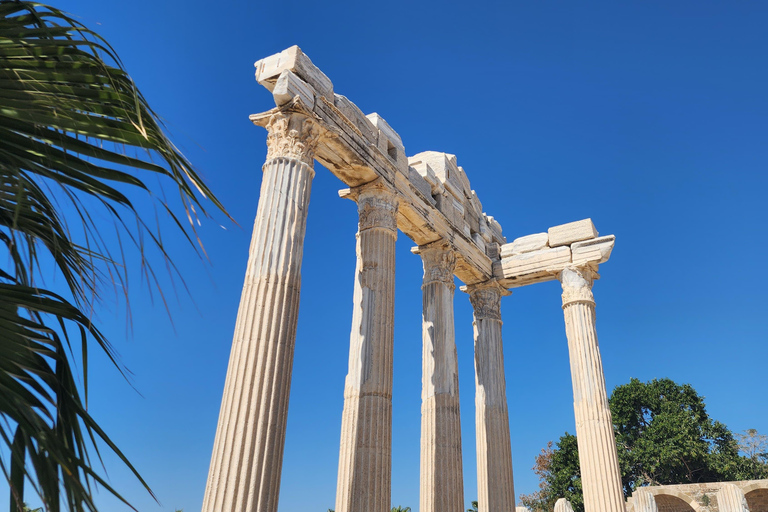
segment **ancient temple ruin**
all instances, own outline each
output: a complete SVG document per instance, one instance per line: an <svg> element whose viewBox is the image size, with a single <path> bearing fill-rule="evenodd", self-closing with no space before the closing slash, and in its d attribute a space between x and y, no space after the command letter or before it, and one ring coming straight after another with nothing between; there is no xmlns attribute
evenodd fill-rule
<svg viewBox="0 0 768 512"><path fill-rule="evenodd" d="M349 99L334 92L332 83L297 46L256 62L256 80L273 93L276 108L250 117L254 124L268 129L267 151L259 202L203 506L203 512L277 512L300 290L300 272L314 161L318 161L349 187L339 193L358 204L357 262L348 374L345 387L335 512L386 512L390 511L395 241L399 230L413 240L424 265L423 296L423 372L421 442L421 512L464 512L464 506L456 346L454 338L454 275L460 279L474 309L478 499L480 512L515 512L515 499L502 346L500 300L514 288L556 279L560 281L573 384L574 402L585 506L589 512L624 512L624 503L612 426L595 327L595 303L591 289L601 263L607 262L614 244L614 236L600 237L589 219L552 227L547 231L506 241L499 223L486 213L466 174L453 155L430 151L407 157L401 137L377 114L364 115Z"/></svg>

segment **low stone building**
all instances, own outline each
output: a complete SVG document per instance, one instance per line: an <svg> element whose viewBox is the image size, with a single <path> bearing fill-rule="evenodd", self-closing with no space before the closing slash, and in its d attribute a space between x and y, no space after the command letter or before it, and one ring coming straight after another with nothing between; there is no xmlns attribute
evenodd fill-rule
<svg viewBox="0 0 768 512"><path fill-rule="evenodd" d="M703 483L644 487L636 491L627 501L627 512L768 512L768 480L752 480L748 481Z"/></svg>

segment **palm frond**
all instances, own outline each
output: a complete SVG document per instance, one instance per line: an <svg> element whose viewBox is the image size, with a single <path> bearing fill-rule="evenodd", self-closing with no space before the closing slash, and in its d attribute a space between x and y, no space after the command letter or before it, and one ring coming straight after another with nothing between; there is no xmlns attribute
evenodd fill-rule
<svg viewBox="0 0 768 512"><path fill-rule="evenodd" d="M10 462L0 461L0 467L11 488L11 511L24 511L23 481L30 481L48 511L57 512L63 502L72 512L96 511L91 488L97 484L127 503L94 468L90 453L100 460L99 445L113 451L149 491L147 484L87 410L88 345L96 344L123 373L116 351L92 322L92 312L107 289L126 288L127 274L123 243L135 246L141 255L142 273L155 283L159 282L145 252L148 244L155 247L168 269L175 270L158 229L147 224L131 199L137 193L149 195L185 236L195 251L205 254L196 231L197 216L208 216L204 200L226 215L226 211L165 133L161 122L132 81L113 49L105 40L60 10L32 2L0 0L0 242L9 255L7 268L0 268L0 434L11 455ZM150 176L158 176L177 190L186 220L174 214L174 207L145 183ZM106 242L92 213L96 206L112 218L118 237L116 254ZM65 280L67 296L46 289L50 263ZM83 361L82 379L73 370L77 358ZM61 211L76 212L69 220Z"/></svg>

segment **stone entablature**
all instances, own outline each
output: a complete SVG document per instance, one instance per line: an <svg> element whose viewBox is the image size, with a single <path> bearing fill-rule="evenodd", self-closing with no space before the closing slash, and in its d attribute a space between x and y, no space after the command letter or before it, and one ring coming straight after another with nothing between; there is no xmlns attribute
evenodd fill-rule
<svg viewBox="0 0 768 512"><path fill-rule="evenodd" d="M332 83L297 46L256 62L256 80L272 92L277 107L265 113L251 115L254 124L267 127L276 112L300 112L316 124L321 136L313 157L350 187L356 187L379 178L400 195L400 206L397 220L398 228L420 246L446 239L453 245L457 256L456 275L468 285L493 278L492 260L498 260L498 247L506 242L500 224L482 211L482 205L471 187L465 172L457 163L454 155L429 151L407 158L401 138L383 118L375 113L365 116L357 106L345 97L334 93Z"/></svg>
<svg viewBox="0 0 768 512"><path fill-rule="evenodd" d="M746 502L748 512L768 512L768 480L746 480L748 481L718 482L642 487L627 499L627 512L646 512L646 510L656 510L660 512L741 512L745 511L738 498L743 496Z"/></svg>

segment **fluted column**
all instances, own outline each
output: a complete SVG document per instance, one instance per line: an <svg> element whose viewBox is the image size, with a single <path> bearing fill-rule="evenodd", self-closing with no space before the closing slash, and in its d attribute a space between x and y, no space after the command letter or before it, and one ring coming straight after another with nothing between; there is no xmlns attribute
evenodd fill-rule
<svg viewBox="0 0 768 512"><path fill-rule="evenodd" d="M633 493L634 512L659 512L657 503L653 494L644 490L639 490Z"/></svg>
<svg viewBox="0 0 768 512"><path fill-rule="evenodd" d="M203 505L202 512L277 512L300 291L300 271L313 168L313 156L318 137L317 126L300 114L275 114L268 124L267 155L245 277Z"/></svg>
<svg viewBox="0 0 768 512"><path fill-rule="evenodd" d="M397 232L397 196L378 181L352 190L346 195L357 201L359 214L359 227L357 237L357 264L354 291L353 317L350 341L349 372L346 378L336 502L336 512L386 512L390 511L391 475L392 385L395 263L395 244Z"/></svg>
<svg viewBox="0 0 768 512"><path fill-rule="evenodd" d="M574 398L574 405L585 512L624 512L625 508L614 433L607 395L595 324L595 303L591 289L594 275L592 270L587 266L564 269L559 276L563 290L562 297L568 343Z"/></svg>
<svg viewBox="0 0 768 512"><path fill-rule="evenodd" d="M559 498L556 502L554 508L554 512L574 512L571 503L565 498Z"/></svg>
<svg viewBox="0 0 768 512"><path fill-rule="evenodd" d="M456 257L449 245L440 241L420 248L415 252L421 255L424 268L423 291L423 321L422 325L423 353L421 440L420 512L464 512L463 481L457 353L455 342L454 309L454 273Z"/></svg>
<svg viewBox="0 0 768 512"><path fill-rule="evenodd" d="M732 483L724 483L716 495L719 512L749 512L747 501L745 495L741 489Z"/></svg>
<svg viewBox="0 0 768 512"><path fill-rule="evenodd" d="M516 511L513 478L510 435L502 343L500 304L501 297L511 293L494 281L466 287L474 310L475 366L476 386L476 428L478 495L478 512L512 512Z"/></svg>

